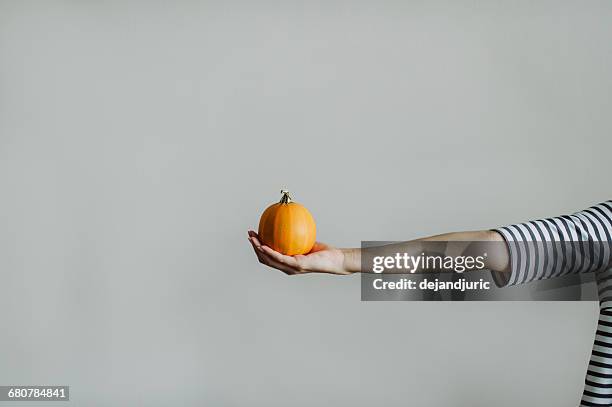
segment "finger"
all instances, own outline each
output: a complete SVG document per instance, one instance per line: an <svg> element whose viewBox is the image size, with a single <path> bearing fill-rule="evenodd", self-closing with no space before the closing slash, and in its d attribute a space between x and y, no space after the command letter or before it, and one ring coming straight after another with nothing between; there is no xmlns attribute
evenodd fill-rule
<svg viewBox="0 0 612 407"><path fill-rule="evenodd" d="M258 239L259 236L254 231L250 230L248 233L250 241L256 250L263 253L267 262L263 264L269 265L272 267L279 268L286 272L287 266L293 274L300 273L305 273L306 271L301 269L299 264L294 257L284 255L274 250L267 246L261 244L261 243ZM274 262L274 265L270 264Z"/></svg>
<svg viewBox="0 0 612 407"><path fill-rule="evenodd" d="M315 242L310 252L311 253L327 249L330 247L326 244L321 242L316 241L318 242Z"/></svg>
<svg viewBox="0 0 612 407"><path fill-rule="evenodd" d="M261 246L263 251L269 256L276 261L282 264L284 264L293 268L297 270L296 271L300 269L300 266L297 261L294 257L285 255L274 250L265 245Z"/></svg>
<svg viewBox="0 0 612 407"><path fill-rule="evenodd" d="M262 246L262 244L260 240L258 235L255 232L251 231L249 233L249 239L253 241L254 242L256 246Z"/></svg>
<svg viewBox="0 0 612 407"><path fill-rule="evenodd" d="M255 237L248 236L250 237L248 239L254 247L255 248L260 252L264 253L263 252L262 248L263 246L259 240Z"/></svg>
<svg viewBox="0 0 612 407"><path fill-rule="evenodd" d="M261 245L258 245L252 238L248 238L248 239L252 246L259 260L263 262L263 260L267 258L266 254L265 253L262 249Z"/></svg>
<svg viewBox="0 0 612 407"><path fill-rule="evenodd" d="M276 261L265 253L260 246L256 246L252 239L249 239L252 245L256 255L258 259L261 263L270 267L278 269L286 274L291 275L298 273L298 271L284 264L280 263Z"/></svg>
<svg viewBox="0 0 612 407"><path fill-rule="evenodd" d="M255 248L255 253L260 263L266 266L279 270L284 273L288 275L292 275L296 273L288 267L284 265L277 263L268 257L263 253L256 249Z"/></svg>
<svg viewBox="0 0 612 407"><path fill-rule="evenodd" d="M290 270L294 274L304 274L310 272L303 269L294 257L290 256L284 255L264 245L258 247L261 251L267 263L273 267L278 268L282 270Z"/></svg>
<svg viewBox="0 0 612 407"><path fill-rule="evenodd" d="M260 260L261 263L265 265L278 270L286 274L287 275L292 275L299 274L299 272L286 265L279 263L270 258L264 254L260 254L259 256Z"/></svg>
<svg viewBox="0 0 612 407"><path fill-rule="evenodd" d="M253 237L259 239L259 238L258 234L254 231L252 230L248 230L248 235L249 237Z"/></svg>

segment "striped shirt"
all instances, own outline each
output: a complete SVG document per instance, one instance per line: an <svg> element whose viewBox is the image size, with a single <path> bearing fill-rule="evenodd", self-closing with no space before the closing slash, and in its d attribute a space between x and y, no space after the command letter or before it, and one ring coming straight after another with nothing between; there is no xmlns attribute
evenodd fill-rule
<svg viewBox="0 0 612 407"><path fill-rule="evenodd" d="M502 227L494 229L503 236L507 243L510 255L510 273L493 273L494 282L500 287L576 273L594 272L598 286L600 314L592 352L586 376L584 390L580 406L612 406L612 199L571 215L538 220Z"/></svg>

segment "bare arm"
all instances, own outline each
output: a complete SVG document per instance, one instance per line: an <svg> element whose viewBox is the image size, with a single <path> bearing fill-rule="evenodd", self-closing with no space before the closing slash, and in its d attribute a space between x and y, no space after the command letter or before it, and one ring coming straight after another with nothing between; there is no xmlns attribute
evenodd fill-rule
<svg viewBox="0 0 612 407"><path fill-rule="evenodd" d="M261 263L282 271L289 275L312 273L323 273L345 275L361 272L361 266L362 250L369 250L357 248L346 249L336 248L317 242L311 253L305 255L287 256L277 252L266 246L261 244L257 235L254 231L249 231L248 237L258 258ZM388 246L389 250L410 253L417 253L421 250L422 242L431 241L466 242L504 242L503 238L498 232L484 230L447 233L395 244ZM484 266L490 270L502 272L507 271L509 263L509 255L507 247L504 243L503 245L494 245L494 250L490 250ZM456 253L458 245L453 245L453 253L443 253L450 255L459 255L463 253ZM470 245L466 244L463 250L470 250Z"/></svg>

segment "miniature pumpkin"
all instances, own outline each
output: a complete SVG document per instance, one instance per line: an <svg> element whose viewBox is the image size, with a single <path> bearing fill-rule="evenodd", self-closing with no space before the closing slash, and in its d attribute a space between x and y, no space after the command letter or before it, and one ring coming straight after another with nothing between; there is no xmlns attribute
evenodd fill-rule
<svg viewBox="0 0 612 407"><path fill-rule="evenodd" d="M258 232L261 242L276 251L289 255L305 254L310 252L315 242L316 234L316 227L315 222L310 212L303 206L292 201L288 191L281 190L282 196L280 202L274 204L268 207L261 215Z"/></svg>

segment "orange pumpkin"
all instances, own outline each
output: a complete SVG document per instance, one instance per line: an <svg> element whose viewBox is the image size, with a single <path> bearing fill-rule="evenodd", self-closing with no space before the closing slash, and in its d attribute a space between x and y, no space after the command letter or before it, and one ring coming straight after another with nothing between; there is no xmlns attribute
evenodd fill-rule
<svg viewBox="0 0 612 407"><path fill-rule="evenodd" d="M287 255L305 254L310 252L315 242L316 234L316 227L315 222L310 212L303 206L292 201L288 191L282 190L281 192L282 196L280 202L269 206L263 213L260 219L258 233L262 243L277 251Z"/></svg>

